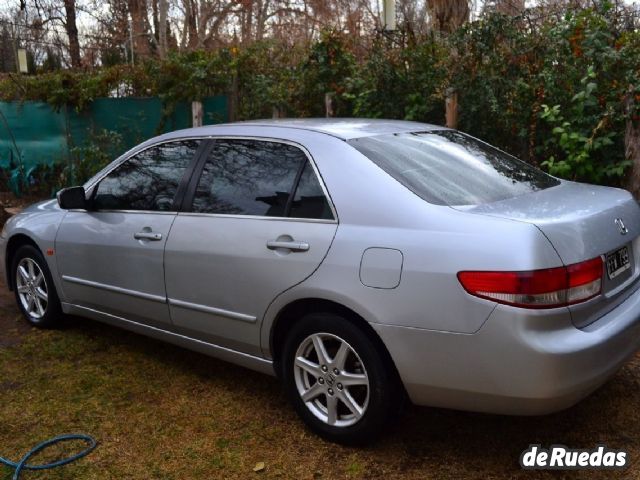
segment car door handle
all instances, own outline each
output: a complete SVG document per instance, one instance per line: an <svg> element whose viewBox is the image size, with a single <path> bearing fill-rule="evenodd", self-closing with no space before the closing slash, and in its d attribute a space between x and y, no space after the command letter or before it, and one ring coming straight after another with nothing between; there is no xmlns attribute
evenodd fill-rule
<svg viewBox="0 0 640 480"><path fill-rule="evenodd" d="M162 234L158 233L148 232L143 232L138 232L134 234L134 238L138 240L142 240L159 241L162 239Z"/></svg>
<svg viewBox="0 0 640 480"><path fill-rule="evenodd" d="M271 250L280 249L287 249L293 251L297 251L301 252L304 251L308 251L310 247L308 243L299 241L285 241L271 240L266 243L267 248Z"/></svg>

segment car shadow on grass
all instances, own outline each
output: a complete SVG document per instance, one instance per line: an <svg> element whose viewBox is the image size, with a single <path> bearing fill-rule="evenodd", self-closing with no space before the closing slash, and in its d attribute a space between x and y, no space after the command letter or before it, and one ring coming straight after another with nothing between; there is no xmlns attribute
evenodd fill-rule
<svg viewBox="0 0 640 480"><path fill-rule="evenodd" d="M330 449L337 458L351 458L355 455L368 466L364 477L390 476L411 477L428 469L453 477L468 477L477 474L483 477L530 477L532 472L521 471L518 461L523 450L531 444L564 444L571 448L593 449L598 443L628 451L633 461L637 455L640 436L640 419L636 409L640 402L640 360L636 356L607 384L576 406L552 415L533 417L520 417L480 414L433 408L409 406L400 418L391 422L387 432L376 442L366 447L356 448L334 446L309 434L295 416L276 379L191 351L83 318L69 316L61 327L62 332L81 337L78 341L108 358L111 351L133 355L140 361L154 365L157 371L169 370L185 380L194 394L214 391L214 395L225 395L237 401L236 420L247 425L262 419L263 427L252 430L263 437L257 439L272 448L291 448L291 439L283 437L281 433L271 435L268 431L285 432L292 437L303 438L317 449ZM591 477L606 478L617 477L619 472L588 472ZM625 476L638 473L633 464L624 472ZM543 477L559 472L544 472Z"/></svg>

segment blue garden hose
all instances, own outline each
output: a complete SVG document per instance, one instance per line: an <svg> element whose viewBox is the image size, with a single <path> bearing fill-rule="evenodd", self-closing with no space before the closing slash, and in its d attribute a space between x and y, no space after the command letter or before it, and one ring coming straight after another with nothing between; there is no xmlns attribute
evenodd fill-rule
<svg viewBox="0 0 640 480"><path fill-rule="evenodd" d="M19 480L21 474L23 470L45 470L60 467L66 465L86 456L96 448L97 444L96 440L91 436L80 434L68 434L54 437L41 443L32 449L17 462L13 462L4 458L0 457L0 464L3 464L15 470L12 480ZM31 465L27 463L29 459L38 453L53 445L64 442L81 440L89 444L84 450L70 457L46 464L38 465Z"/></svg>

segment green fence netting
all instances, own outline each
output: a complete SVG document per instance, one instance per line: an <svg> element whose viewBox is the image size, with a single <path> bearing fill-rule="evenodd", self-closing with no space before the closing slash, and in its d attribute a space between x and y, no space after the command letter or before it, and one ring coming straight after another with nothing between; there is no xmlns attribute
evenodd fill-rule
<svg viewBox="0 0 640 480"><path fill-rule="evenodd" d="M123 151L134 146L144 140L162 133L191 126L191 106L188 102L179 103L169 112L165 111L162 101L158 98L100 98L93 101L89 107L81 112L77 112L72 108L63 108L57 111L47 104L40 102L0 102L0 167L9 178L9 187L17 194L39 166L68 162L71 148L86 145L93 133L106 130L117 132L121 138ZM203 99L203 124L213 124L227 121L227 98L222 95Z"/></svg>

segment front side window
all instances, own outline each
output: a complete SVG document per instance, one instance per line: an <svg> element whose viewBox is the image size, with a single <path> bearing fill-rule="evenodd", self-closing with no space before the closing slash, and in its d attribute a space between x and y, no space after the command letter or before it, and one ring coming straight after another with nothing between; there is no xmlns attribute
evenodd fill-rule
<svg viewBox="0 0 640 480"><path fill-rule="evenodd" d="M559 184L558 180L528 164L468 135L453 130L437 130L428 132L405 133L367 137L351 140L350 144L394 178L423 199L433 204L454 206L477 205L493 202L552 187Z"/></svg>
<svg viewBox="0 0 640 480"><path fill-rule="evenodd" d="M304 152L295 146L277 142L237 139L217 139L204 167L195 194L192 206L192 212L202 213L280 217L328 218L321 208L309 206L314 202L313 196L320 195L326 201L314 172ZM300 173L305 180L301 181L294 198L291 196ZM305 215L319 215L316 217L304 217L303 205L310 212ZM309 175L313 175L318 188L313 188Z"/></svg>
<svg viewBox="0 0 640 480"><path fill-rule="evenodd" d="M178 186L189 164L193 158L201 141L196 139L164 143L147 149L133 156L117 167L104 178L98 185L93 202L93 207L98 210L134 210L157 211L174 211L174 201Z"/></svg>

